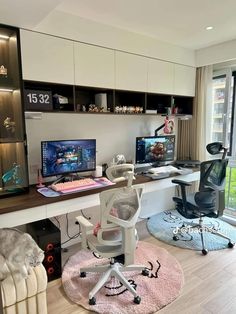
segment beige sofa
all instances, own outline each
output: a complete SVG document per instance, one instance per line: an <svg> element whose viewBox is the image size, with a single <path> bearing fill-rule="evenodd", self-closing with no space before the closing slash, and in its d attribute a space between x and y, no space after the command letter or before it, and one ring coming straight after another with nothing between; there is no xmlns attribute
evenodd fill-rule
<svg viewBox="0 0 236 314"><path fill-rule="evenodd" d="M33 268L31 273L27 279L20 278L10 271L10 269L7 265L9 272L7 278L0 282L1 288L1 295L2 297L0 302L2 305L0 309L0 313L7 314L47 314L47 303L46 296L47 278L46 271L43 265L41 264L38 266Z"/></svg>

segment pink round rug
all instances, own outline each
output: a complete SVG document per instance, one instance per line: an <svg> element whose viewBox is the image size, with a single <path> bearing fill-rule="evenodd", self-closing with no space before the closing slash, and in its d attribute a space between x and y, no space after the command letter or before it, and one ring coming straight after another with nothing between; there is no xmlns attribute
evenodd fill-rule
<svg viewBox="0 0 236 314"><path fill-rule="evenodd" d="M183 285L184 279L183 272L181 267L177 260L164 249L148 243L140 241L136 252L135 264L144 264L150 271L149 276L146 277L136 272L127 272L125 276L132 284L136 289L141 299L141 303L136 305L133 301L133 295L128 291L122 285L117 279L113 278L96 294L96 305L92 306L88 304L88 296L89 292L95 285L99 279L99 275L95 273L87 273L86 278L80 278L80 267L87 267L97 264L107 264L108 259L96 259L90 251L80 251L71 257L64 267L62 275L62 281L64 289L67 295L71 300L87 309L98 313L107 314L145 314L154 313L162 308L176 299L180 292Z"/></svg>

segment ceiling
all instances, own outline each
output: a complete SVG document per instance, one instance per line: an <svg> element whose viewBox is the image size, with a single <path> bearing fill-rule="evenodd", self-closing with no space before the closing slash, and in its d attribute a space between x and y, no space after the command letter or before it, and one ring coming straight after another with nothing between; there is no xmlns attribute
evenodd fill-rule
<svg viewBox="0 0 236 314"><path fill-rule="evenodd" d="M234 39L236 39L236 0L133 0L49 0L0 0L0 23L17 26L24 28L33 29L45 19L50 18L50 14L54 11L60 11L81 17L141 34L147 35L182 47L193 49L198 49ZM204 29L208 26L213 26L213 30L208 31Z"/></svg>

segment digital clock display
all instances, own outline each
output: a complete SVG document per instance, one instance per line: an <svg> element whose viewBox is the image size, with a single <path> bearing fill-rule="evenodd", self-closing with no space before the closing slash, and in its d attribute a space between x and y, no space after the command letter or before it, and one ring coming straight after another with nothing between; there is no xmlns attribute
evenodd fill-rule
<svg viewBox="0 0 236 314"><path fill-rule="evenodd" d="M35 110L50 111L53 109L52 92L50 91L41 90L37 90L25 89L24 91L24 95L25 109L28 110Z"/></svg>

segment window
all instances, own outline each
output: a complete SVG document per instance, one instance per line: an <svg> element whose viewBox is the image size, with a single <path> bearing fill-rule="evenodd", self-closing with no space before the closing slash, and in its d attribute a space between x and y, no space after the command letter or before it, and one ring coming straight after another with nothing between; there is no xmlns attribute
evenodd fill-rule
<svg viewBox="0 0 236 314"><path fill-rule="evenodd" d="M225 146L229 148L228 153L229 162L229 166L227 170L226 183L226 206L227 208L226 213L230 215L236 215L236 144L234 139L236 135L236 130L235 126L236 122L235 111L235 98L236 72L235 73L228 69L217 73L217 72L214 73L213 82L213 93L212 97L213 101L212 111L211 130L211 141L221 141Z"/></svg>

